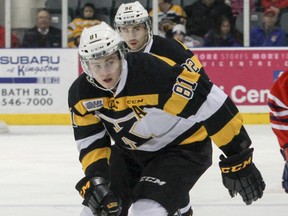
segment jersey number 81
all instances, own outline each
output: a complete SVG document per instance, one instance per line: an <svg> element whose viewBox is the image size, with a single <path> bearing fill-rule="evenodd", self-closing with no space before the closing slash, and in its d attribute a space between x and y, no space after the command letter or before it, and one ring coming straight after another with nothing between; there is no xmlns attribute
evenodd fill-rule
<svg viewBox="0 0 288 216"><path fill-rule="evenodd" d="M192 99L194 94L194 92L198 84L196 83L192 83L186 80L179 77L177 78L177 82L173 87L173 92L188 99Z"/></svg>

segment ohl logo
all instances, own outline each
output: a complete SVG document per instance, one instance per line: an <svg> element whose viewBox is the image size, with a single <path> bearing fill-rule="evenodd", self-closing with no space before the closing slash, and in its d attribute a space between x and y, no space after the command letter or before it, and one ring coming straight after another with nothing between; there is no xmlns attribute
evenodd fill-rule
<svg viewBox="0 0 288 216"><path fill-rule="evenodd" d="M87 110L87 111L91 111L99 109L103 107L103 100L101 99L95 99L97 100L92 100L84 102L83 103L83 104Z"/></svg>

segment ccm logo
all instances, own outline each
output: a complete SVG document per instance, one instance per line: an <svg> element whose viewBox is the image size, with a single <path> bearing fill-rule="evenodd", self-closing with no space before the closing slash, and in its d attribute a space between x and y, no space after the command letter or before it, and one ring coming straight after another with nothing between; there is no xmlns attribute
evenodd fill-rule
<svg viewBox="0 0 288 216"><path fill-rule="evenodd" d="M127 104L131 105L130 104L136 105L135 104L143 103L144 101L144 99L127 99Z"/></svg>
<svg viewBox="0 0 288 216"><path fill-rule="evenodd" d="M160 185L161 186L167 183L164 181L160 181L159 179L152 177L147 176L143 176L140 180L140 182L145 181L145 182L149 182Z"/></svg>
<svg viewBox="0 0 288 216"><path fill-rule="evenodd" d="M84 198L86 192L90 187L90 181L87 181L85 185L81 188L80 195Z"/></svg>
<svg viewBox="0 0 288 216"><path fill-rule="evenodd" d="M244 162L237 165L236 165L229 167L221 167L222 174L223 173L236 172L241 170L242 169L243 169L248 166L248 165L252 163L252 157L249 157L248 160L244 161Z"/></svg>

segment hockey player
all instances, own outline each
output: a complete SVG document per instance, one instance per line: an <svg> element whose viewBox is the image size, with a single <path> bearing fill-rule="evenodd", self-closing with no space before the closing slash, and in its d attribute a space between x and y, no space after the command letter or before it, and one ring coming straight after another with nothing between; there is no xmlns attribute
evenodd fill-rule
<svg viewBox="0 0 288 216"><path fill-rule="evenodd" d="M270 93L268 97L268 105L270 109L270 120L271 126L273 131L277 137L280 147L280 151L285 161L283 176L282 186L286 193L288 193L288 70L282 74L275 82L272 87Z"/></svg>
<svg viewBox="0 0 288 216"><path fill-rule="evenodd" d="M124 40L127 51L132 52L139 52L152 53L170 59L186 68L187 69L194 72L199 73L204 76L206 76L205 71L196 57L186 46L176 40L163 38L152 33L152 27L151 18L148 13L146 9L137 1L130 3L125 3L121 4L116 13L114 21L114 26L115 28ZM192 208L190 202L189 195L188 193L186 197L183 201L183 204L181 205L179 210L182 214L184 216L192 214ZM211 144L210 140L206 141Z"/></svg>
<svg viewBox="0 0 288 216"><path fill-rule="evenodd" d="M250 148L251 141L242 124L242 118L237 108L225 93L199 73L191 72L172 62L152 55L139 52L126 54L124 47L119 35L107 23L103 22L98 25L84 30L80 38L79 53L84 73L78 77L69 89L68 101L71 112L75 138L85 176L76 186L78 190L84 199L83 204L89 206L94 215L164 216L176 214L182 202L181 198L187 195L196 182L211 164L212 151L210 143L210 137L225 155L221 155L219 165L222 173L223 183L232 197L239 193L247 206L262 196L265 188L265 184L259 171L252 161L253 148ZM114 140L119 153L111 155L111 139ZM110 177L109 172L110 167L117 167L119 175Z"/></svg>
<svg viewBox="0 0 288 216"><path fill-rule="evenodd" d="M138 1L130 3L126 3L121 4L116 13L114 23L115 28L119 33L125 42L126 49L130 52L136 52L140 51L142 52L151 53L165 57L170 59L184 67L188 70L196 72L206 76L205 72L203 67L198 67L201 65L199 61L191 50L183 44L177 40L164 38L156 35L153 35L152 31L152 27L151 18L146 10Z"/></svg>

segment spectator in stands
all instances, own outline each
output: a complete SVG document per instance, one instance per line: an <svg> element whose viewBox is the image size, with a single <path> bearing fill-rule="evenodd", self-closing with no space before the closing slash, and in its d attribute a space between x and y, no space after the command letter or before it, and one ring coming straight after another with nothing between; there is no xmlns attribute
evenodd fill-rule
<svg viewBox="0 0 288 216"><path fill-rule="evenodd" d="M201 43L198 41L194 40L190 37L186 35L186 29L185 25L181 24L177 24L172 28L173 39L175 39L179 41L188 47L188 48L197 47L201 46Z"/></svg>
<svg viewBox="0 0 288 216"><path fill-rule="evenodd" d="M277 12L272 8L270 8L265 10L263 18L263 22L262 26L256 27L252 29L250 36L250 46L256 47L267 46L285 46L286 44L286 32L276 25L278 17L277 16Z"/></svg>
<svg viewBox="0 0 288 216"><path fill-rule="evenodd" d="M261 0L261 4L264 10L271 8L275 10L278 15L279 13L279 15L285 12L288 12L288 0Z"/></svg>
<svg viewBox="0 0 288 216"><path fill-rule="evenodd" d="M263 8L261 4L261 0L254 0L255 7L255 11L258 12L263 12Z"/></svg>
<svg viewBox="0 0 288 216"><path fill-rule="evenodd" d="M232 27L230 19L223 15L218 18L216 22L216 25L210 30L208 32L204 37L204 45L202 46L209 47L230 47L241 46L241 41L237 41L238 38L236 36L236 30Z"/></svg>
<svg viewBox="0 0 288 216"><path fill-rule="evenodd" d="M192 38L196 38L199 40L203 39L204 35L211 29L212 29L215 24L215 20L222 15L224 15L229 18L233 17L232 16L232 12L231 7L224 3L224 1L220 0L198 0L196 1L190 5L186 6L184 9L187 15L187 22L186 27L187 31L187 35L192 36Z"/></svg>
<svg viewBox="0 0 288 216"><path fill-rule="evenodd" d="M22 47L29 48L58 48L62 46L62 35L61 30L51 26L51 19L49 11L46 9L42 9L37 13L36 22L36 26L30 29L25 33L22 44Z"/></svg>
<svg viewBox="0 0 288 216"><path fill-rule="evenodd" d="M4 26L1 26L0 24L0 48L5 48L5 30ZM20 43L18 38L13 34L11 34L11 48L15 48L19 47L20 44L18 43Z"/></svg>
<svg viewBox="0 0 288 216"><path fill-rule="evenodd" d="M159 0L158 6L158 13L159 31L159 35L165 37L170 38L174 37L172 35L172 31L173 27L177 24L186 24L186 14L182 7L179 5L174 5L171 0ZM152 18L153 16L153 10L151 10L149 14Z"/></svg>
<svg viewBox="0 0 288 216"><path fill-rule="evenodd" d="M231 7L233 16L233 18L232 22L235 23L236 21L237 16L242 13L243 13L244 3L244 1L242 0L230 0L226 1L226 3L227 4ZM253 0L249 0L250 4L249 7L250 5L250 13L255 11L255 1Z"/></svg>
<svg viewBox="0 0 288 216"><path fill-rule="evenodd" d="M81 35L81 31L79 35L79 30L84 29L84 27L89 27L95 25L97 25L101 23L101 21L100 19L96 17L95 8L95 6L91 3L86 3L83 7L80 16L76 18L70 23L68 25L68 47L70 48L79 46L74 42L78 40L76 39Z"/></svg>
<svg viewBox="0 0 288 216"><path fill-rule="evenodd" d="M80 27L76 27L76 30L75 28L73 32L73 36L74 42L73 40L74 44L74 47L78 47L80 42L80 37L83 30L84 29Z"/></svg>

